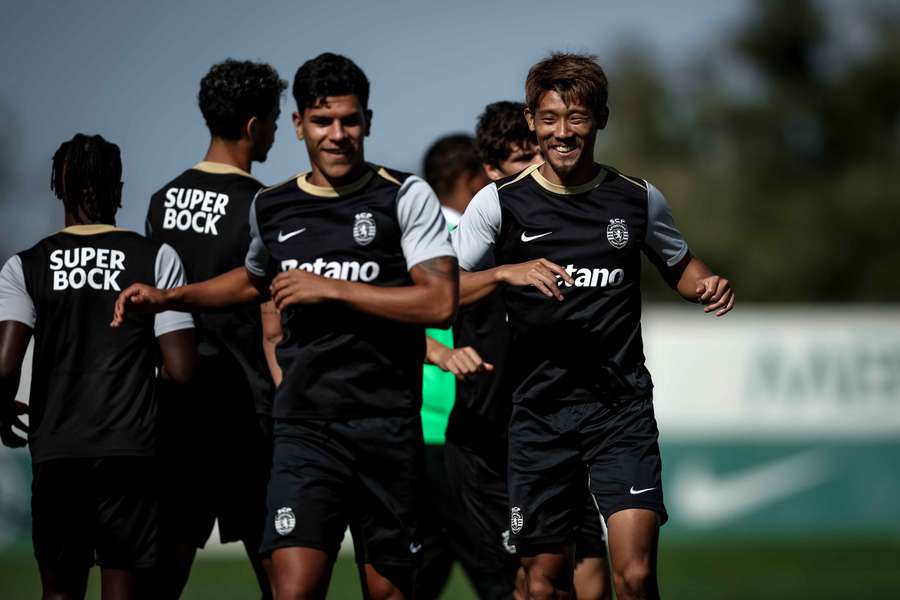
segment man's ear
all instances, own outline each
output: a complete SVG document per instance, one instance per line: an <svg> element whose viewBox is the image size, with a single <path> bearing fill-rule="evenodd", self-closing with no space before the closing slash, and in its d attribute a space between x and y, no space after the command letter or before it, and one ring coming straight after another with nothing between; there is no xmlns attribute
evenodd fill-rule
<svg viewBox="0 0 900 600"><path fill-rule="evenodd" d="M245 124L242 134L243 134L243 137L251 141L255 139L259 126L259 122L256 116L252 116Z"/></svg>
<svg viewBox="0 0 900 600"><path fill-rule="evenodd" d="M505 176L500 170L492 165L483 162L483 168L488 177L493 181L499 180Z"/></svg>
<svg viewBox="0 0 900 600"><path fill-rule="evenodd" d="M530 108L526 106L524 110L524 115L530 131L535 132L534 120L534 116Z"/></svg>
<svg viewBox="0 0 900 600"><path fill-rule="evenodd" d="M304 138L302 129L303 117L302 112L296 111L292 113L292 120L295 130L296 136L298 140L303 141Z"/></svg>
<svg viewBox="0 0 900 600"><path fill-rule="evenodd" d="M596 116L597 129L601 130L605 128L608 122L609 114L609 107L604 107L602 111Z"/></svg>
<svg viewBox="0 0 900 600"><path fill-rule="evenodd" d="M366 109L364 113L366 121L365 132L364 136L368 137L370 133L371 129L371 125L373 116L373 111L370 109Z"/></svg>

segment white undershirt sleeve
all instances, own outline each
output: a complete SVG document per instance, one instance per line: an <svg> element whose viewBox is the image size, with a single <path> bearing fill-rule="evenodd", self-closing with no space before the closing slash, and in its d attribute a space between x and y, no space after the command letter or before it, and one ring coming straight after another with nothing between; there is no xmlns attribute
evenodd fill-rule
<svg viewBox="0 0 900 600"><path fill-rule="evenodd" d="M268 250L263 242L259 229L256 212L256 197L254 197L250 207L248 219L251 239L245 259L245 268L252 274L258 277L265 277L270 259L270 255Z"/></svg>
<svg viewBox="0 0 900 600"><path fill-rule="evenodd" d="M663 263L669 267L676 265L688 253L688 246L681 233L677 228L670 208L663 194L647 181L648 191L648 215L647 230L644 249L646 253L653 254L659 263Z"/></svg>
<svg viewBox="0 0 900 600"><path fill-rule="evenodd" d="M156 287L160 289L168 289L182 286L186 284L183 265L176 251L167 244L162 244L157 255L155 266ZM175 311L166 311L155 315L155 335L158 337L171 332L195 327L190 313Z"/></svg>
<svg viewBox="0 0 900 600"><path fill-rule="evenodd" d="M493 263L492 251L501 227L501 211L496 184L491 183L476 194L470 202L457 227L452 234L452 242L459 261L460 267L468 271L483 269Z"/></svg>
<svg viewBox="0 0 900 600"><path fill-rule="evenodd" d="M448 228L440 208L440 203L430 186L418 176L410 176L403 183L398 193L397 204L397 214L401 232L401 245L408 269L412 269L417 264L438 257L455 257L450 240Z"/></svg>
<svg viewBox="0 0 900 600"><path fill-rule="evenodd" d="M18 255L14 255L4 265L0 273L0 321L16 321L33 328L36 321L36 314L33 301L27 290L21 259Z"/></svg>

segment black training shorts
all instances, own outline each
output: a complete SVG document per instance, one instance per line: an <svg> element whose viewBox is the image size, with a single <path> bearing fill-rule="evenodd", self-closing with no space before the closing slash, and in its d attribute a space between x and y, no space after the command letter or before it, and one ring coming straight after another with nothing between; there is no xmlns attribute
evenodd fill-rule
<svg viewBox="0 0 900 600"><path fill-rule="evenodd" d="M104 568L130 570L156 567L159 555L159 488L158 465L156 458L122 456L98 458L60 458L33 464L32 500L32 533L34 553L41 568L56 571L90 567L95 563Z"/></svg>
<svg viewBox="0 0 900 600"><path fill-rule="evenodd" d="M510 423L509 456L510 527L513 541L520 553L527 552L522 547L570 543L576 539L576 532L584 519L584 489L589 486L600 513L608 521L610 516L623 509L642 508L658 512L663 523L668 519L663 500L658 430L650 397L618 403L593 402L541 408L519 404L514 405Z"/></svg>
<svg viewBox="0 0 900 600"><path fill-rule="evenodd" d="M267 553L283 547L309 547L336 555L348 524L353 536L357 562L388 566L411 567L418 564L422 544L418 530L418 514L424 470L424 448L420 415L359 418L340 421L316 420L276 420L272 476L268 488L268 515L263 537L262 552Z"/></svg>

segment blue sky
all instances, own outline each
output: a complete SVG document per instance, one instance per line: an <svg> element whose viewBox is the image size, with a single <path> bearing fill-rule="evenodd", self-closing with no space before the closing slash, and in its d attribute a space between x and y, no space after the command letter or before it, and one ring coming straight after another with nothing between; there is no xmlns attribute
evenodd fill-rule
<svg viewBox="0 0 900 600"><path fill-rule="evenodd" d="M235 2L230 0L179 2L57 2L6 2L0 33L4 76L0 93L0 134L3 138L0 197L5 251L20 249L59 227L62 211L48 187L50 157L60 142L77 132L100 133L122 147L125 184L120 226L141 229L149 195L167 180L202 158L209 138L195 101L198 82L211 64L227 57L270 61L289 82L300 63L326 50L349 55L365 70L372 83L373 130L366 147L368 160L416 172L425 147L443 133L472 130L476 116L487 103L502 99L520 99L528 67L552 50L590 51L604 58L620 45L637 39L653 48L674 69L696 51L714 44L743 14L745 2L699 0L671 3L642 1L610 2L457 1L334 2ZM265 182L276 182L309 166L302 146L290 131L291 98L285 96L277 139L267 163L255 166L254 174Z"/></svg>

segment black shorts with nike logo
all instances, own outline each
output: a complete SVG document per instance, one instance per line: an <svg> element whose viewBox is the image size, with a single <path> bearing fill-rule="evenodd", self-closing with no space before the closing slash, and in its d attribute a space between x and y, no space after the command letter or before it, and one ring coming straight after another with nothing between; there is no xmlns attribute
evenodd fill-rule
<svg viewBox="0 0 900 600"><path fill-rule="evenodd" d="M605 520L618 511L633 508L648 509L658 513L662 524L668 519L663 500L658 432L651 396L619 403L589 402L543 408L520 403L513 406L509 435L509 476L511 541L516 545L520 555L528 555L531 547L572 543L584 519L584 489L589 486L599 511Z"/></svg>
<svg viewBox="0 0 900 600"><path fill-rule="evenodd" d="M353 537L356 559L359 564L411 568L419 565L423 541L418 531L421 489L424 476L424 445L420 415L416 414L357 418L340 421L313 419L278 419L275 424L273 467L268 490L268 515L261 550L265 555L281 548L300 547L317 549L335 557L348 526Z"/></svg>

